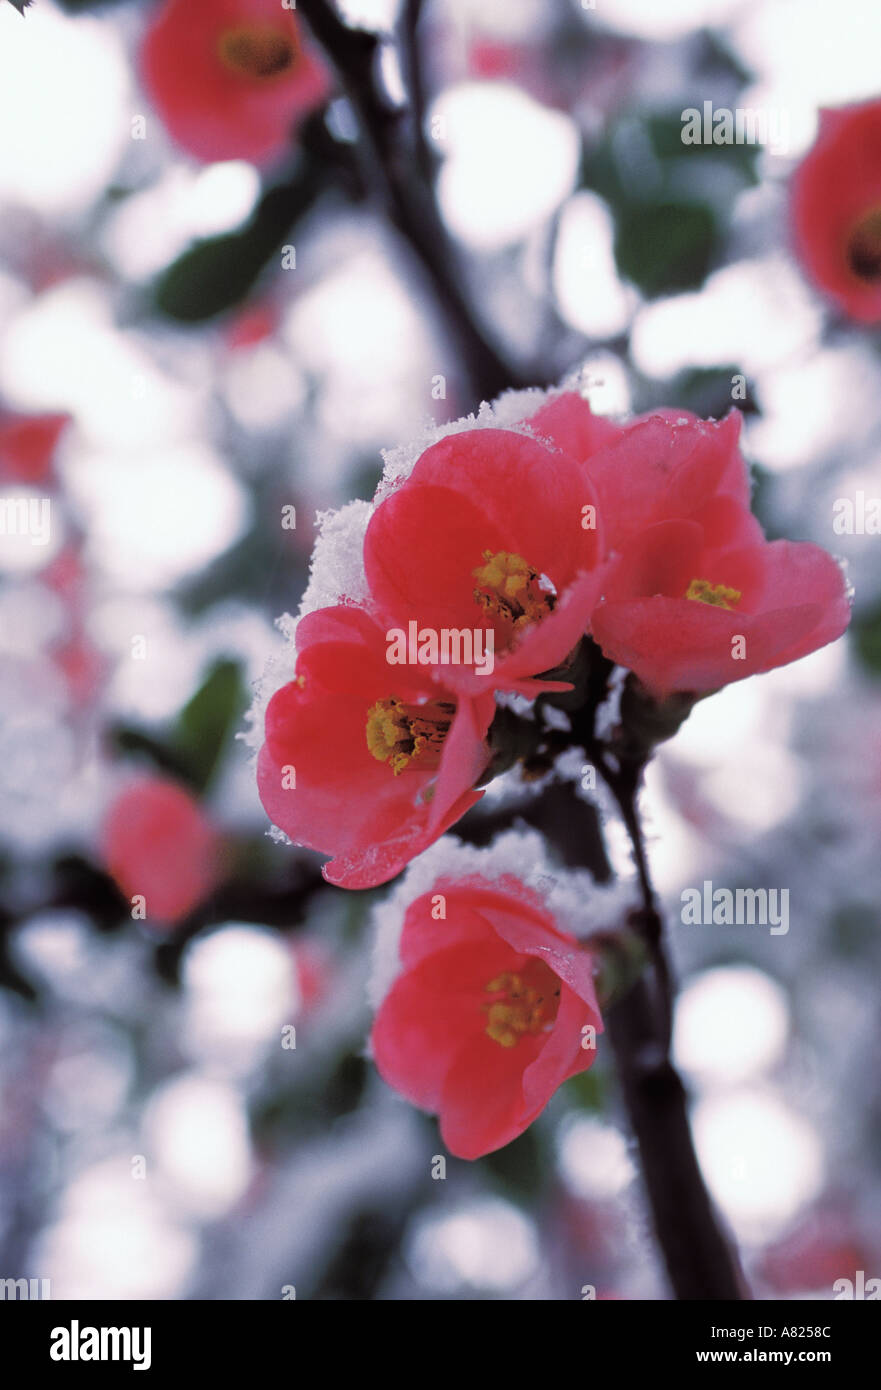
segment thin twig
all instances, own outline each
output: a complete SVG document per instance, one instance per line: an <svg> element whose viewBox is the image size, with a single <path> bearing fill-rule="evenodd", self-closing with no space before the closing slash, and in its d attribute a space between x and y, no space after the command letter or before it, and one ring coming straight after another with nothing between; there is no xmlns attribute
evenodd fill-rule
<svg viewBox="0 0 881 1390"><path fill-rule="evenodd" d="M344 24L327 0L300 0L300 9L316 39L336 71L358 119L363 137L361 143L369 183L392 223L407 242L425 271L458 347L475 394L482 399L492 399L506 389L536 384L505 359L477 320L463 287L461 269L431 192L413 165L411 135L408 130L411 114L392 105L381 90L377 69L382 40L378 35L350 28Z"/></svg>
<svg viewBox="0 0 881 1390"><path fill-rule="evenodd" d="M645 840L636 800L642 769L626 767L614 771L601 753L598 758L598 767L615 799L630 842L642 900L642 906L638 926L646 945L654 977L655 999L665 1051L669 1049L672 1029L673 1001L672 977L663 938L663 921L651 877Z"/></svg>
<svg viewBox="0 0 881 1390"><path fill-rule="evenodd" d="M427 187L432 186L436 170L436 154L426 137L427 99L420 30L424 12L424 0L404 0L401 11L400 28L400 46L404 78L410 101L413 144L416 163Z"/></svg>

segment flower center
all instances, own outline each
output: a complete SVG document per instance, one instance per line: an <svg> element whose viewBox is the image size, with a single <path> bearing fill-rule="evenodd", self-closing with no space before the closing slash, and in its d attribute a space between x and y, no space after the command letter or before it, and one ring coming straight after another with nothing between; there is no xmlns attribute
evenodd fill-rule
<svg viewBox="0 0 881 1390"><path fill-rule="evenodd" d="M684 597L688 599L729 610L735 606L742 596L741 591L721 585L713 585L708 580L695 578L691 581Z"/></svg>
<svg viewBox="0 0 881 1390"><path fill-rule="evenodd" d="M857 222L852 231L847 246L847 257L850 268L857 277L869 282L875 282L881 279L881 207L876 207Z"/></svg>
<svg viewBox="0 0 881 1390"><path fill-rule="evenodd" d="M444 742L455 714L455 703L439 700L427 701L422 704L406 704L395 697L379 700L368 712L366 726L366 742L371 755L379 761L389 763L395 776L406 770L428 771L438 769Z"/></svg>
<svg viewBox="0 0 881 1390"><path fill-rule="evenodd" d="M486 1034L503 1048L513 1048L523 1035L535 1035L549 1028L557 1016L560 994L560 981L543 961L532 958L520 972L504 972L487 983L484 988L487 995L493 996L490 1002L481 1006L488 1019Z"/></svg>
<svg viewBox="0 0 881 1390"><path fill-rule="evenodd" d="M220 37L218 48L221 57L228 67L245 76L259 80L272 78L289 69L294 65L297 56L296 47L292 37L271 26L244 26L226 30Z"/></svg>
<svg viewBox="0 0 881 1390"><path fill-rule="evenodd" d="M500 620L510 629L508 641L523 627L547 616L553 609L556 596L550 583L517 554L487 550L482 553L485 563L471 571L479 585L473 591L475 600L493 619Z"/></svg>

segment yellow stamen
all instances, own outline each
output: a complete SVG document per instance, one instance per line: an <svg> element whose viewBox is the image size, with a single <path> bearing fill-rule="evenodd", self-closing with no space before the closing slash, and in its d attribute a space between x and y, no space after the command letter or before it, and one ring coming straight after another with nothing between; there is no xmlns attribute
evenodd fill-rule
<svg viewBox="0 0 881 1390"><path fill-rule="evenodd" d="M368 712L366 727L367 746L372 756L379 761L389 763L395 776L406 770L429 771L439 767L443 745L455 712L455 704L440 700L428 701L422 704L407 704L394 697L378 701Z"/></svg>
<svg viewBox="0 0 881 1390"><path fill-rule="evenodd" d="M851 271L859 278L870 283L874 283L881 279L881 207L875 207L858 221L852 231L847 244L847 258Z"/></svg>
<svg viewBox="0 0 881 1390"><path fill-rule="evenodd" d="M506 552L493 552L487 550L482 553L485 564L474 569L471 574L478 580L478 586L474 591L474 598L490 615L506 619L515 632L522 627L545 617L553 610L555 595L549 588L543 587L541 577L520 555Z"/></svg>
<svg viewBox="0 0 881 1390"><path fill-rule="evenodd" d="M742 596L741 591L721 585L713 585L709 581L695 578L690 582L685 598L728 610L734 607Z"/></svg>
<svg viewBox="0 0 881 1390"><path fill-rule="evenodd" d="M296 47L291 36L268 25L264 26L244 26L228 30L221 35L218 46L220 57L230 68L247 77L258 79L268 79L288 70L294 65L297 57Z"/></svg>
<svg viewBox="0 0 881 1390"><path fill-rule="evenodd" d="M504 1048L514 1048L522 1035L536 1035L550 1027L556 1017L559 1005L560 982L544 961L532 960L519 972L504 972L486 984L485 993L502 996L481 1007L489 1019L485 1032L494 1041Z"/></svg>

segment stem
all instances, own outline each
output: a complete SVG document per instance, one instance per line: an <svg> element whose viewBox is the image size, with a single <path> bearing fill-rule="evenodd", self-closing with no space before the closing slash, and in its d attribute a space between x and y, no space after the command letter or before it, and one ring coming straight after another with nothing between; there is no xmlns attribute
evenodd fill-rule
<svg viewBox="0 0 881 1390"><path fill-rule="evenodd" d="M643 901L633 923L646 941L650 971L612 1007L609 1016L609 1031L632 1129L639 1145L642 1169L657 1236L677 1300L740 1300L746 1293L733 1250L722 1231L701 1174L692 1141L684 1086L669 1056L673 1010L673 990L663 931L663 923L651 878L642 826L635 801L643 768L625 763L617 772L601 757L598 765L617 802L630 839Z"/></svg>
<svg viewBox="0 0 881 1390"><path fill-rule="evenodd" d="M599 769L615 799L631 844L642 900L642 908L636 924L645 942L652 968L655 991L654 1005L659 1019L660 1034L665 1050L669 1050L672 1030L673 1002L673 983L663 938L663 923L656 894L651 879L643 831L636 804L636 798L642 769L626 765L616 772L601 754L598 759Z"/></svg>
<svg viewBox="0 0 881 1390"><path fill-rule="evenodd" d="M608 1019L610 1036L632 1129L639 1145L642 1170L658 1241L662 1250L673 1291L678 1300L741 1300L746 1294L730 1247L719 1225L700 1172L690 1133L685 1090L658 1034L656 1006L648 982L643 978L611 1010Z"/></svg>
<svg viewBox="0 0 881 1390"><path fill-rule="evenodd" d="M640 1150L641 1166L657 1238L676 1299L738 1300L748 1295L733 1252L719 1224L697 1162L689 1124L686 1092L669 1056L673 1010L673 984L664 938L663 920L652 880L637 798L651 743L622 739L620 728L611 746L597 735L597 713L608 694L614 665L594 647L589 653L580 709L573 712L572 731L612 793L630 841L642 902L628 922L646 944L647 967L641 978L614 1002L608 1012L608 1027L630 1123ZM594 848L588 843L582 850L582 863L589 865Z"/></svg>
<svg viewBox="0 0 881 1390"><path fill-rule="evenodd" d="M381 43L379 36L345 26L327 0L300 0L299 9L336 72L357 116L362 132L361 146L369 184L390 219L411 248L427 276L461 354L463 363L476 395L487 400L512 387L536 385L505 360L476 318L461 283L461 273L452 244L439 214L430 186L418 175L418 135L409 130L414 118L390 105L378 87L376 69ZM418 14L409 15L414 32Z"/></svg>
<svg viewBox="0 0 881 1390"><path fill-rule="evenodd" d="M436 153L430 146L425 135L427 100L419 32L424 10L424 0L403 0L400 23L402 64L405 84L410 98L411 119L415 158L426 187L432 186L436 168Z"/></svg>

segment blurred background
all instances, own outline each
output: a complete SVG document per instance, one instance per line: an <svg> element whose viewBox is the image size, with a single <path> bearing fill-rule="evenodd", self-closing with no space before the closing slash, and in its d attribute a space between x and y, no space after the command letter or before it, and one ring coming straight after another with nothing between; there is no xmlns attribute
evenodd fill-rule
<svg viewBox="0 0 881 1390"><path fill-rule="evenodd" d="M322 884L319 856L275 842L257 797L245 715L266 662L285 648L274 620L300 605L318 513L372 494L386 449L479 404L421 265L368 199L356 157L354 116L338 89L305 123L289 155L259 170L243 160L201 164L173 145L137 76L136 51L156 5L37 0L24 17L0 3L0 497L51 501L48 537L0 536L0 1278L50 1278L53 1298L346 1299L665 1298L608 1054L559 1092L536 1126L505 1151L432 1177L438 1127L387 1091L365 1058L371 906L387 891L348 894ZM700 705L650 769L645 802L654 871L667 904L680 986L675 1055L693 1094L696 1141L708 1184L737 1238L757 1298L832 1298L835 1280L881 1277L881 1019L878 1006L881 795L881 538L833 532L835 499L881 495L881 333L845 322L810 290L789 251L785 180L814 138L819 107L878 95L881 10L875 0L557 0L436 0L421 22L427 159L474 311L522 372L541 361L545 384L577 366L594 409L617 414L670 404L717 417L738 405L756 478L756 509L770 535L815 540L847 560L857 602L848 638L791 667L731 687ZM703 881L790 889L790 930L682 927L679 892ZM782 115L775 142L723 146L682 144L682 112L707 102ZM158 883L175 844L200 866L155 915L134 916L127 876ZM396 8L385 0L351 0L341 10L366 28L389 26ZM133 825L119 811L134 786L144 820ZM462 833L481 840L475 812Z"/></svg>

